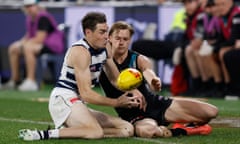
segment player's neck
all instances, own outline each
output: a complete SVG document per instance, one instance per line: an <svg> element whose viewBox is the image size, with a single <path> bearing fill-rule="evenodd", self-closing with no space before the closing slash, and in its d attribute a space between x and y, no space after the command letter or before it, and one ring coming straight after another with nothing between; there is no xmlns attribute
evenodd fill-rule
<svg viewBox="0 0 240 144"><path fill-rule="evenodd" d="M128 53L127 52L123 54L116 54L114 55L114 59L118 64L122 64L127 57Z"/></svg>

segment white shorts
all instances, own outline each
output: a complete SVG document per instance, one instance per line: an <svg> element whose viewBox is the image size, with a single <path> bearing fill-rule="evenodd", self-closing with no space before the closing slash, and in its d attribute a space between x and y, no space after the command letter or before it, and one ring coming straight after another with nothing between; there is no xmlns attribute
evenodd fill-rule
<svg viewBox="0 0 240 144"><path fill-rule="evenodd" d="M68 117L71 112L71 108L73 104L73 103L78 102L82 102L78 96L78 94L73 91L69 90L70 89L60 88L56 87L56 89L55 87L51 93L49 103L49 111L53 121L55 125L55 128L59 128L63 126L64 123Z"/></svg>

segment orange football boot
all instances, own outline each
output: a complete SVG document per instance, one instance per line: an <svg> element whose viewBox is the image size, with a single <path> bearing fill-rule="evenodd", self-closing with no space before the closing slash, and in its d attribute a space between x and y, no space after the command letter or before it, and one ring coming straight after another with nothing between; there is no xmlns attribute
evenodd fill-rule
<svg viewBox="0 0 240 144"><path fill-rule="evenodd" d="M207 124L200 126L186 126L183 124L179 123L175 123L172 127L173 129L178 128L180 128L186 130L188 136L189 135L208 135L212 132L212 128L211 126Z"/></svg>

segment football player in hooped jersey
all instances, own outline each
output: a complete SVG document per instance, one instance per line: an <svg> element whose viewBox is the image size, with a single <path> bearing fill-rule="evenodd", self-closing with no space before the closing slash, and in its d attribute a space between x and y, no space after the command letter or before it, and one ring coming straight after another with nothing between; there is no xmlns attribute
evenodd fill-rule
<svg viewBox="0 0 240 144"><path fill-rule="evenodd" d="M112 45L113 59L119 70L120 71L129 67L135 68L142 72L144 78L144 82L137 88L144 96L146 100L147 104L146 111L136 108L124 108L116 107L115 109L118 114L121 118L130 122L134 125L135 131L135 135L142 137L163 137L179 135L179 133L184 134L190 135L199 134L208 135L211 131L211 127L207 123L213 118L217 117L218 109L214 106L207 103L191 99L181 98L176 98L172 99L154 94L148 89L155 91L161 91L161 81L159 77L157 77L153 70L148 58L142 55L132 51L129 48L131 42L131 38L134 33L133 28L128 24L124 22L120 21L115 23L114 23L109 32L109 40ZM100 76L100 83L105 93L109 97L116 98L124 93L113 86L106 76L105 72L102 72ZM169 135L169 131L166 133L163 133L167 131L163 125L167 125L169 123L174 123L178 122L174 126ZM194 126L190 127L178 123L193 123ZM146 84L148 84L149 88L146 87Z"/></svg>
<svg viewBox="0 0 240 144"><path fill-rule="evenodd" d="M55 125L55 129L43 131L41 130L34 130L24 129L19 131L19 137L25 140L35 140L55 138L75 138L96 139L106 137L128 137L133 135L133 127L130 123L126 121L89 108L85 104L85 102L98 105L102 105L116 107L142 107L141 101L141 95L134 94L134 97L128 97L126 92L121 97L115 98L110 98L102 96L93 90L92 89L92 85L96 84L98 76L102 68L106 72L113 83L115 82L114 80L119 75L114 75L119 73L111 57L111 53L108 53L106 47L108 36L107 34L108 28L105 15L103 13L93 12L89 12L82 20L82 26L85 37L77 42L67 51L62 68L61 75L56 85L51 94L49 102L49 110Z"/></svg>

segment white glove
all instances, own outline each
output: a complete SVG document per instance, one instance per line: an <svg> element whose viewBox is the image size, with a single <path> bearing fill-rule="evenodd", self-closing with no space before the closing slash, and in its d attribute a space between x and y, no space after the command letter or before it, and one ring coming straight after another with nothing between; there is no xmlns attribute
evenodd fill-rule
<svg viewBox="0 0 240 144"><path fill-rule="evenodd" d="M203 42L203 43L200 48L199 53L200 56L208 56L212 54L213 52L213 47L210 45L208 43L205 39Z"/></svg>
<svg viewBox="0 0 240 144"><path fill-rule="evenodd" d="M181 47L177 47L174 51L173 54L172 61L174 65L177 65L181 63L182 52L182 48Z"/></svg>

